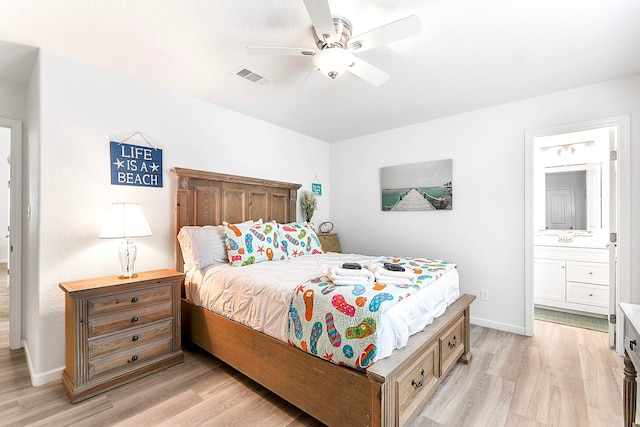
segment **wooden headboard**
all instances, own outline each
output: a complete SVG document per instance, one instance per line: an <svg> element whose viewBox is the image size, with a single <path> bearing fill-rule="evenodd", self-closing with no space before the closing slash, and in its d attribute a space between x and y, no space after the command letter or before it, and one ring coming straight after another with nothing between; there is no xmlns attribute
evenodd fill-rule
<svg viewBox="0 0 640 427"><path fill-rule="evenodd" d="M181 168L176 167L171 170L177 176L175 233L176 237L182 226L220 225L224 221L236 223L251 219L269 221L274 220L280 223L296 222L297 192L301 185L296 184ZM176 270L183 271L182 253L175 239Z"/></svg>

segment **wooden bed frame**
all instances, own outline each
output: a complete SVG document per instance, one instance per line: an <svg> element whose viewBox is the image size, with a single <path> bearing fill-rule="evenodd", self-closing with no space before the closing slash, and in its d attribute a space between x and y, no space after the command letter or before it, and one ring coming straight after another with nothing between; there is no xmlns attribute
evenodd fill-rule
<svg viewBox="0 0 640 427"><path fill-rule="evenodd" d="M327 425L382 426L406 425L419 413L430 396L458 360L468 364L471 359L469 332L469 307L475 296L463 295L423 331L412 336L405 348L395 350L391 356L376 362L365 373L333 364L252 329L182 300L182 328L184 337ZM176 235L183 225L219 225L223 220L233 223L251 219L275 220L281 223L296 221L297 191L301 185L179 168L172 169L177 179L176 210ZM182 255L176 240L176 269L183 271Z"/></svg>

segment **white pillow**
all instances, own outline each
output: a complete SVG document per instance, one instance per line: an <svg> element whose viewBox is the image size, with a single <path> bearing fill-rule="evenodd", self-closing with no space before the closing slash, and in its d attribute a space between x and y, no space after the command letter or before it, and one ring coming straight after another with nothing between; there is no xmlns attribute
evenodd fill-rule
<svg viewBox="0 0 640 427"><path fill-rule="evenodd" d="M220 225L216 226L204 226L202 227L210 257L211 263L228 263L227 249L225 243L225 235L224 226Z"/></svg>
<svg viewBox="0 0 640 427"><path fill-rule="evenodd" d="M185 270L189 270L194 268L201 269L214 264L227 263L228 261L224 238L224 226L183 226L177 236L180 244L185 265Z"/></svg>
<svg viewBox="0 0 640 427"><path fill-rule="evenodd" d="M193 247L203 247L201 236L199 230L202 227L187 226L183 226L177 236L178 242L179 242L183 258L185 271L193 269L196 264L196 249Z"/></svg>

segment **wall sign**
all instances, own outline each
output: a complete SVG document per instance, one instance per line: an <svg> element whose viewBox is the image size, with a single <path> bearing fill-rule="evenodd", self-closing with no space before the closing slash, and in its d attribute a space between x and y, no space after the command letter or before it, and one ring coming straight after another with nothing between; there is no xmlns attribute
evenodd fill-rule
<svg viewBox="0 0 640 427"><path fill-rule="evenodd" d="M162 150L154 148L134 145L118 142L110 141L111 181L111 185L125 185L151 187L162 187Z"/></svg>
<svg viewBox="0 0 640 427"><path fill-rule="evenodd" d="M319 183L312 183L312 192L317 195L320 196L322 195L322 185Z"/></svg>

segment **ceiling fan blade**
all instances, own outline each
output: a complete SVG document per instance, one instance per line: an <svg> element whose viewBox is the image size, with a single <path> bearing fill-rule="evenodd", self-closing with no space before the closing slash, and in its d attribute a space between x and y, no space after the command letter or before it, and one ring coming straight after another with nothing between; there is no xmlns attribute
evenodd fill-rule
<svg viewBox="0 0 640 427"><path fill-rule="evenodd" d="M329 5L327 0L304 0L304 3L316 32L321 39L324 36L325 41L329 40L332 41L336 39L336 33L334 24Z"/></svg>
<svg viewBox="0 0 640 427"><path fill-rule="evenodd" d="M316 53L313 49L305 48L274 47L246 47L247 54L258 55L277 55L300 56L312 56Z"/></svg>
<svg viewBox="0 0 640 427"><path fill-rule="evenodd" d="M388 80L390 76L386 73L378 68L358 58L354 57L354 62L352 66L346 69L360 78L375 86L380 86Z"/></svg>
<svg viewBox="0 0 640 427"><path fill-rule="evenodd" d="M361 52L376 47L414 36L420 34L422 30L420 19L417 15L411 15L409 16L392 22L359 35L350 39L349 48L356 52Z"/></svg>

